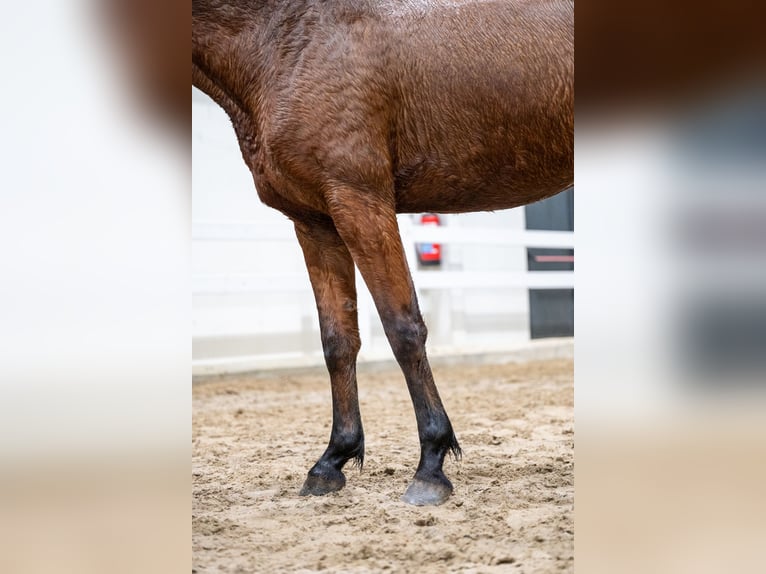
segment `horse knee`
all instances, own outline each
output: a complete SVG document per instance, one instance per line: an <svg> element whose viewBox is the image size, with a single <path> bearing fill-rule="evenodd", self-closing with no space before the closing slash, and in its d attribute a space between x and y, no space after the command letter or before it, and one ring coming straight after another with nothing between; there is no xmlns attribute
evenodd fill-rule
<svg viewBox="0 0 766 574"><path fill-rule="evenodd" d="M407 361L416 360L423 357L425 351L425 344L427 337L427 329L425 324L421 318L402 318L394 321L390 339L392 349L397 359Z"/></svg>
<svg viewBox="0 0 766 574"><path fill-rule="evenodd" d="M349 364L354 362L360 348L360 342L358 334L354 333L350 334L334 332L323 333L322 340L325 362L329 371L332 372Z"/></svg>

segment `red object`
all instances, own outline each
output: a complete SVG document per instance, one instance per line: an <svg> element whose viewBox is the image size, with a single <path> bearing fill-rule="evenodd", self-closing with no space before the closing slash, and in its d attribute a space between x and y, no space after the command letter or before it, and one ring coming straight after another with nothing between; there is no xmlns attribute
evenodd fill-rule
<svg viewBox="0 0 766 574"><path fill-rule="evenodd" d="M441 245L436 243L422 243L415 246L420 263L426 265L437 265L441 263ZM421 225L441 225L440 220L437 214L428 213L421 216Z"/></svg>
<svg viewBox="0 0 766 574"><path fill-rule="evenodd" d="M535 255L534 258L536 262L559 263L574 263L574 255Z"/></svg>

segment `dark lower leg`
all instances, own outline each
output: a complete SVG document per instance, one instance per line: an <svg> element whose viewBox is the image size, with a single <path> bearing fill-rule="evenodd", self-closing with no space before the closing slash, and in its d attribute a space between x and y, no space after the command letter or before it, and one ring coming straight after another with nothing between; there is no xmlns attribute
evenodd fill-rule
<svg viewBox="0 0 766 574"><path fill-rule="evenodd" d="M355 281L353 261L348 251L330 222L324 223L314 221L309 225L296 224L296 232L303 251L316 300L325 359L331 382L333 411L333 422L328 447L309 472L300 495L320 495L339 490L346 484L342 468L351 459L361 468L364 456L364 438L358 402L356 374L356 359L360 345L357 322Z"/></svg>
<svg viewBox="0 0 766 574"><path fill-rule="evenodd" d="M333 422L329 444L323 454L310 470L300 495L320 495L339 490L345 485L346 480L342 468L351 459L361 470L364 457L364 436L358 404L355 370L353 364L348 372L344 369L332 369L328 367L331 373L333 405Z"/></svg>
<svg viewBox="0 0 766 574"><path fill-rule="evenodd" d="M405 501L414 504L439 504L445 501L452 491L452 486L442 471L444 457L449 451L459 457L460 448L436 388L425 351L426 329L420 313L410 273L399 234L391 181L390 195L383 190L379 193L342 187L333 189L330 205L334 224L353 257L372 295L392 349L405 377L415 411L422 455L414 479L404 496Z"/></svg>
<svg viewBox="0 0 766 574"><path fill-rule="evenodd" d="M445 501L453 491L452 485L442 470L445 456L450 452L458 459L462 453L449 419L439 396L425 351L426 330L415 301L411 312L402 314L394 320L387 321L389 326L386 330L396 357L403 371L414 407L417 423L421 452L419 463L413 480L403 497L404 501L415 505L439 504Z"/></svg>

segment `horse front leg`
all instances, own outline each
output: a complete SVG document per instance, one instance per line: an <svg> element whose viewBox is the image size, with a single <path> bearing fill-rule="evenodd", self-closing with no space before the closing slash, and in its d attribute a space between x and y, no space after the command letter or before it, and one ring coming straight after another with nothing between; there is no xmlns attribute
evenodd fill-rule
<svg viewBox="0 0 766 574"><path fill-rule="evenodd" d="M358 191L346 188L336 190L330 203L333 220L371 292L395 357L403 372L415 411L421 451L419 463L414 478L402 498L405 502L416 505L434 505L444 503L454 488L442 469L445 455L450 452L457 457L462 453L434 381L425 348L427 332L419 307L400 237L393 202L388 202L366 191Z"/></svg>
<svg viewBox="0 0 766 574"><path fill-rule="evenodd" d="M356 374L356 360L360 345L357 318L354 264L350 254L331 222L327 221L295 222L295 230L304 255L318 310L322 342L326 365L330 376L332 393L333 421L329 444L323 454L309 472L300 495L322 495L342 489L346 481L342 468L351 458L362 468L364 453L364 439L358 401Z"/></svg>

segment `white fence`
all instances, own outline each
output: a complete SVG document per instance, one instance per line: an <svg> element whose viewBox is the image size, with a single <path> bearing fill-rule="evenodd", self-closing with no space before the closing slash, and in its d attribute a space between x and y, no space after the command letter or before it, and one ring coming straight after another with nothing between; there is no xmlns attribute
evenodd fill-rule
<svg viewBox="0 0 766 574"><path fill-rule="evenodd" d="M198 221L193 224L192 236L195 249L221 247L222 243L244 245L250 257L272 257L282 248L289 263L276 265L267 272L231 271L229 266L222 272L195 272L192 282L195 305L193 332L195 344L193 372L199 374L240 371L290 365L297 366L322 364L322 357L316 315L307 272L295 262L300 253L290 222L265 223ZM484 270L468 267L447 257L441 268L418 269L414 243L438 243L449 246L513 247L522 255L527 247L548 248L574 248L573 232L490 229L449 225L444 227L415 225L409 216L399 216L400 231L429 331L429 353L447 354L472 348L492 351L514 341L529 340L528 308L524 307L528 289L554 289L573 288L573 271L526 271L526 256L517 254L515 270ZM389 359L391 355L371 298L361 278L357 275L359 323L362 346L359 361ZM524 310L516 319L503 321L503 313L489 313L484 323L495 321L496 326L472 327L468 301L503 301L514 296ZM263 330L264 321L277 326L278 333Z"/></svg>

